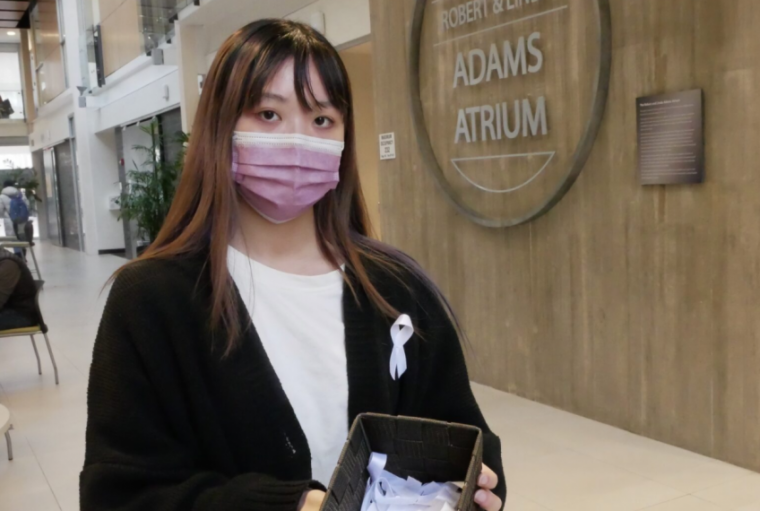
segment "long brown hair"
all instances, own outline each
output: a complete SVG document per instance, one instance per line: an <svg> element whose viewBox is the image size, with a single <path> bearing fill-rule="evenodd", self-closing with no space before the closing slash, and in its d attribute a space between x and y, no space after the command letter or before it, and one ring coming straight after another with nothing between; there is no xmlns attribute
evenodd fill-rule
<svg viewBox="0 0 760 511"><path fill-rule="evenodd" d="M235 125L242 114L257 105L268 82L286 60L293 59L295 87L301 105L311 109L309 96L313 97L308 65L313 62L328 93L330 102L343 114L345 129L345 146L339 171L340 184L315 205L315 222L321 250L326 258L337 267L343 263L374 306L390 318L399 314L377 290L368 273L367 262L387 271L389 276L400 278L406 269L427 282L426 277L408 257L370 238L371 229L359 180L357 167L352 95L347 71L335 48L320 34L307 25L287 20L263 19L249 24L231 35L219 49L206 79L192 129L183 172L174 201L163 226L155 240L137 261L174 258L182 255L207 253L211 284L211 318L213 326L223 326L227 333L227 354L240 342L242 332L235 287L227 268L227 249L236 227L238 202L231 170L231 142ZM357 291L351 279L346 279L355 297Z"/></svg>

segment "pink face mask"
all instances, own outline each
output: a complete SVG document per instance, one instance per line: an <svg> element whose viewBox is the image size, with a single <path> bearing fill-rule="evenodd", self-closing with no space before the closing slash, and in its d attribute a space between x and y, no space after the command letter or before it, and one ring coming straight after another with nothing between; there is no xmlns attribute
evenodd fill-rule
<svg viewBox="0 0 760 511"><path fill-rule="evenodd" d="M265 218L274 223L285 223L298 217L324 197L327 192L336 188L339 182L339 169L344 142L329 140L297 134L273 134L235 131L233 136L232 151L232 170L239 192L249 205Z"/></svg>

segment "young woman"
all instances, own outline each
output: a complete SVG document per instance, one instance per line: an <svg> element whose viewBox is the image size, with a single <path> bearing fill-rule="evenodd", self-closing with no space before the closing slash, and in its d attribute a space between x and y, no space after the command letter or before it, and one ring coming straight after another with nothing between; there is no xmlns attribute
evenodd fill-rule
<svg viewBox="0 0 760 511"><path fill-rule="evenodd" d="M353 419L362 412L408 415L476 425L485 432L484 466L475 500L485 511L500 511L505 495L498 438L490 432L472 395L458 335L444 299L413 261L395 250L371 240L356 164L352 99L347 73L336 51L320 34L305 25L281 20L259 20L232 35L218 51L203 90L177 195L162 231L143 256L119 271L109 297L95 345L89 385L86 461L81 477L82 510L194 510L317 511ZM412 335L398 353L393 340L401 331Z"/></svg>

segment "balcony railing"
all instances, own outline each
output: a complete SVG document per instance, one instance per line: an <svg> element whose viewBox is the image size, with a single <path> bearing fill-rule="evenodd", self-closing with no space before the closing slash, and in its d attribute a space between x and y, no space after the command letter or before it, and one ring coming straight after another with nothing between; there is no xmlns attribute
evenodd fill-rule
<svg viewBox="0 0 760 511"><path fill-rule="evenodd" d="M5 120L24 120L25 118L23 92L19 89L6 89L0 88L0 119Z"/></svg>
<svg viewBox="0 0 760 511"><path fill-rule="evenodd" d="M198 5L199 0L125 0L137 4L124 9L127 16L120 16L118 26L107 19L97 21L93 17L93 0L80 0L80 23L87 28L79 37L79 46L81 67L80 71L84 87L90 89L104 85L106 76L120 68L141 53L150 54L162 44L171 40L174 36L174 23L180 11L190 5ZM120 45L116 52L113 45ZM132 58L124 60L125 54ZM113 34L118 30L119 34Z"/></svg>

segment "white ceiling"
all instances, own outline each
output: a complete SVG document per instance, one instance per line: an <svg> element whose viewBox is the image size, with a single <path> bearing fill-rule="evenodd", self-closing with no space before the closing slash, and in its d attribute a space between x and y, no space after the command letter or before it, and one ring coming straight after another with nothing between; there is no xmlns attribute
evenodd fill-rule
<svg viewBox="0 0 760 511"><path fill-rule="evenodd" d="M20 43L20 29L10 29L0 28L0 43ZM8 32L15 32L15 35L12 36L8 35Z"/></svg>
<svg viewBox="0 0 760 511"><path fill-rule="evenodd" d="M0 0L0 30L4 30L8 28L14 28L18 26L20 21L23 17L29 5L29 1L23 0Z"/></svg>

